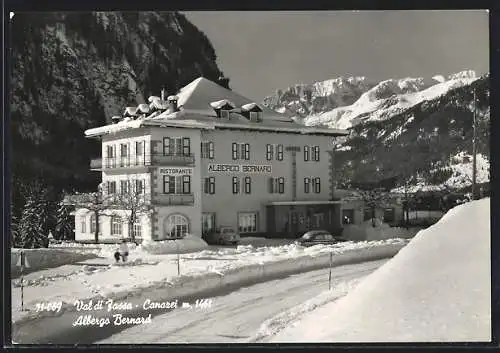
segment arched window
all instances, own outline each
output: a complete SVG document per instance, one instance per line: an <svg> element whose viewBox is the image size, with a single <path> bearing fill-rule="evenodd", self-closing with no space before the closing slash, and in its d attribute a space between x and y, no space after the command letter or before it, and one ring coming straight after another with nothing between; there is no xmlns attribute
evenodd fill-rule
<svg viewBox="0 0 500 353"><path fill-rule="evenodd" d="M172 214L165 219L164 224L164 239L176 239L184 237L189 231L189 222L188 218L180 214Z"/></svg>
<svg viewBox="0 0 500 353"><path fill-rule="evenodd" d="M117 216L112 216L111 219L111 235L116 236L121 236L122 234L122 221L121 217Z"/></svg>
<svg viewBox="0 0 500 353"><path fill-rule="evenodd" d="M96 217L94 213L90 216L90 231L93 235L95 233L96 229Z"/></svg>

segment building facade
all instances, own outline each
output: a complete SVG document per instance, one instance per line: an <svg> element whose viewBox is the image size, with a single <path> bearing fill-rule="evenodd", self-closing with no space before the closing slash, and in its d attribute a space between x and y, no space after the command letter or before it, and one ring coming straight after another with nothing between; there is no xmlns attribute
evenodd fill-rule
<svg viewBox="0 0 500 353"><path fill-rule="evenodd" d="M102 187L107 196L136 193L151 207L147 212L141 212L133 226L134 236L145 239L160 240L178 238L188 233L198 236L223 226L232 227L243 235L294 236L308 229L320 228L334 231L342 227L342 214L340 201L333 199L332 161L333 141L335 137L345 135L346 131L305 127L286 116L259 106L253 102L204 78L199 78L179 91L176 96L149 97L149 103L127 108L123 116L113 118L114 124L85 131L88 137L102 139L102 157L91 161L91 169L102 174ZM129 224L125 221L131 210L116 208L99 218L101 238L127 237ZM92 239L95 222L87 209L77 209L75 239Z"/></svg>

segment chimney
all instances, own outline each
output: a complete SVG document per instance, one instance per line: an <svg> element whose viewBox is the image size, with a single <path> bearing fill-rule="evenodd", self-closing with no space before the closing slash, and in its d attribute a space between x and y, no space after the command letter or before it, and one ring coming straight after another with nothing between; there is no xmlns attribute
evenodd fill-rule
<svg viewBox="0 0 500 353"><path fill-rule="evenodd" d="M223 75L220 75L217 82L218 84L219 85L227 89L231 89L229 87L229 78L227 78Z"/></svg>
<svg viewBox="0 0 500 353"><path fill-rule="evenodd" d="M161 93L161 100L164 101L166 100L166 95L167 93L165 88L162 88Z"/></svg>
<svg viewBox="0 0 500 353"><path fill-rule="evenodd" d="M176 96L169 96L168 99L169 108L170 112L177 112L179 110L177 105L178 97Z"/></svg>

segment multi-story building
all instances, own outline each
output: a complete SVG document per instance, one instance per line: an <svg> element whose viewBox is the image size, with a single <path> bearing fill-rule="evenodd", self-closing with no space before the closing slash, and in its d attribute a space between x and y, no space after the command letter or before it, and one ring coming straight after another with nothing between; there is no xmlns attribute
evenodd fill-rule
<svg viewBox="0 0 500 353"><path fill-rule="evenodd" d="M133 229L137 236L159 240L180 237L187 233L198 235L222 226L232 226L242 234L265 234L272 236L295 234L310 228L339 229L342 225L340 201L333 199L332 161L333 139L347 134L344 130L310 127L296 123L289 117L261 106L238 94L204 78L200 77L183 88L174 96L149 97L149 104L140 104L136 107L127 107L123 117L113 117L113 124L87 130L86 137L102 139L102 158L91 161L91 169L102 173L102 184L107 195L140 190L151 205L153 212L141 214ZM99 217L101 237L126 236L128 224L121 217L128 211L114 209L115 216ZM76 239L92 238L96 220L84 208L76 211Z"/></svg>

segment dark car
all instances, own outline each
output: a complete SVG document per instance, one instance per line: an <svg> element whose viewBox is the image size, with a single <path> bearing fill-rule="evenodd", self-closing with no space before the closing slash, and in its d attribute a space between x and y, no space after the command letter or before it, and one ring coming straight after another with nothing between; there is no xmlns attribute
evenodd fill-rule
<svg viewBox="0 0 500 353"><path fill-rule="evenodd" d="M218 231L207 233L204 239L207 243L211 245L237 245L240 240L240 235L233 229L235 228L225 226L221 226Z"/></svg>
<svg viewBox="0 0 500 353"><path fill-rule="evenodd" d="M321 244L333 244L347 240L339 236L333 236L330 232L323 230L314 230L306 233L295 242L297 245L306 246L311 246Z"/></svg>

